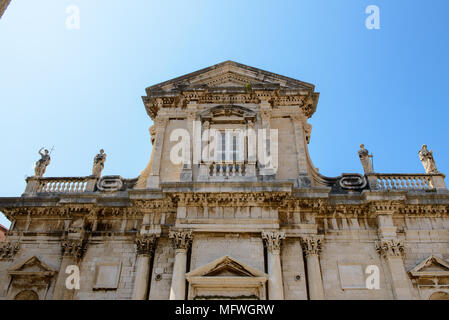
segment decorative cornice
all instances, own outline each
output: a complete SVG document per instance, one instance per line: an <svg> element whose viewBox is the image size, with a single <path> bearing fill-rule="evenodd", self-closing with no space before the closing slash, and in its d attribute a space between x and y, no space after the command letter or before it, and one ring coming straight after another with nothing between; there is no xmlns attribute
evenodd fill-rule
<svg viewBox="0 0 449 320"><path fill-rule="evenodd" d="M310 235L308 236L304 236L300 237L300 240L303 251L306 256L306 257L313 254L318 255L320 254L322 247L322 237L315 235Z"/></svg>
<svg viewBox="0 0 449 320"><path fill-rule="evenodd" d="M153 252L154 247L156 243L157 237L156 235L152 235L146 234L143 235L139 234L138 236L137 234L135 241L137 254L140 255L147 255L151 256Z"/></svg>
<svg viewBox="0 0 449 320"><path fill-rule="evenodd" d="M191 101L195 101L199 104L259 104L263 101L267 101L275 108L282 106L298 106L299 109L306 118L310 118L316 110L316 102L318 97L317 93L311 94L300 91L292 93L287 93L280 91L268 90L268 96L266 91L254 91L248 92L243 85L242 88L230 88L233 92L221 88L216 92L212 89L200 91L189 91L185 89L181 92L175 93L158 93L151 97L142 97L147 111L152 119L157 119L158 112L163 108L185 108Z"/></svg>
<svg viewBox="0 0 449 320"><path fill-rule="evenodd" d="M381 240L376 242L376 250L377 250L379 254L386 258L389 257L401 257L403 253L404 249L404 246L402 242L398 240L392 239L383 239Z"/></svg>
<svg viewBox="0 0 449 320"><path fill-rule="evenodd" d="M173 245L175 249L182 249L187 250L189 247L193 239L193 235L191 230L170 230L169 234L169 238L171 238L173 242Z"/></svg>
<svg viewBox="0 0 449 320"><path fill-rule="evenodd" d="M385 213L402 216L407 215L411 217L416 216L439 217L447 216L449 212L449 201L443 198L436 203L424 203L425 199L417 203L406 203L406 200L395 201L387 200L365 201L359 198L355 198L349 201L344 198L340 200L333 198L296 198L288 191L269 191L261 192L250 192L167 192L164 198L150 199L130 199L123 201L123 206L115 206L99 205L95 203L78 203L62 204L56 201L54 205L39 206L37 201L31 205L23 203L18 203L1 209L8 219L12 221L19 217L54 217L64 219L71 219L75 217L85 217L90 219L101 217L139 217L148 212L174 212L177 206L208 207L234 207L257 206L265 207L276 206L280 212L306 211L312 213L317 217L327 218L344 217L352 218L357 217L370 217L375 218L378 214Z"/></svg>
<svg viewBox="0 0 449 320"><path fill-rule="evenodd" d="M282 240L285 239L285 234L284 232L274 231L263 231L261 235L265 245L268 251L275 253L275 252L279 252L281 248Z"/></svg>
<svg viewBox="0 0 449 320"><path fill-rule="evenodd" d="M3 259L12 259L19 250L20 248L20 244L18 243L13 243L8 241L6 242L0 242L0 260Z"/></svg>

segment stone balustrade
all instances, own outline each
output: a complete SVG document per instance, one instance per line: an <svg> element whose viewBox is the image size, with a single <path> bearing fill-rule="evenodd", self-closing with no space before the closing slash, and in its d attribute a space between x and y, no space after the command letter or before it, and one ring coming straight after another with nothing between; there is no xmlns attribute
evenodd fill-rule
<svg viewBox="0 0 449 320"><path fill-rule="evenodd" d="M217 177L239 177L244 176L245 170L245 164L242 162L237 162L233 161L235 162L212 163L209 168L210 170L210 176Z"/></svg>
<svg viewBox="0 0 449 320"><path fill-rule="evenodd" d="M368 175L368 179L374 182L370 184L373 188L380 190L419 190L442 189L447 189L444 183L444 175L440 174L372 174Z"/></svg>
<svg viewBox="0 0 449 320"><path fill-rule="evenodd" d="M77 193L93 191L96 183L98 179L92 176L86 177L31 177L27 178L27 186L24 194L45 193Z"/></svg>
<svg viewBox="0 0 449 320"><path fill-rule="evenodd" d="M39 181L36 192L82 192L86 191L87 182L87 178L44 178Z"/></svg>

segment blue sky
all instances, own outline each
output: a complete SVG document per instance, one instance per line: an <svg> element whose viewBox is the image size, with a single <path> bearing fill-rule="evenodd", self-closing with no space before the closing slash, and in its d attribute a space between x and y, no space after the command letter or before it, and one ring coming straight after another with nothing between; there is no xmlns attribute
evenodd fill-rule
<svg viewBox="0 0 449 320"><path fill-rule="evenodd" d="M321 0L299 1L159 1L137 0L125 2L116 0L26 1L13 0L0 22L0 127L2 155L0 159L0 196L20 196L25 188L24 177L32 175L40 146L54 149L46 176L84 176L90 174L93 157L103 147L108 156L103 174L118 174L127 178L137 177L149 160L151 149L148 127L152 124L144 109L141 99L146 87L226 60L231 60L315 84L321 94L317 110L310 122L314 127L309 148L314 165L326 176L336 176L344 172L363 172L357 154L360 143L365 143L368 150L374 154L374 167L376 172L424 172L417 153L423 143L427 143L434 153L440 172L449 173L448 79L449 67L448 20L449 0L417 1L404 0L336 1ZM367 5L377 5L380 9L380 30L368 30L365 26ZM66 7L76 4L80 11L80 30L66 29ZM9 226L9 222L0 214L0 223Z"/></svg>

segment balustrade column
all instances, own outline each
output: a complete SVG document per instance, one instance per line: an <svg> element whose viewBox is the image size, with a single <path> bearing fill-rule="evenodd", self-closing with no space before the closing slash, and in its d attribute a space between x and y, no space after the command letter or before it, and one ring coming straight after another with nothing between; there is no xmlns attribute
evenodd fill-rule
<svg viewBox="0 0 449 320"><path fill-rule="evenodd" d="M66 239L68 240L63 240L61 244L62 248L62 259L57 278L53 295L53 300L72 300L76 289L67 289L66 284L66 280L69 275L66 272L66 268L70 265L78 265L84 254L86 250L87 242L82 239Z"/></svg>
<svg viewBox="0 0 449 320"><path fill-rule="evenodd" d="M307 268L307 272L309 295L310 300L324 300L324 293L323 282L321 273L321 269L319 259L319 255L321 251L321 243L322 239L318 236L305 236L301 238L301 242L303 251L306 257Z"/></svg>
<svg viewBox="0 0 449 320"><path fill-rule="evenodd" d="M170 292L170 300L185 300L185 289L186 281L185 277L187 266L187 252L193 238L192 231L185 231L171 230L168 237L172 238L175 251L175 258L173 270L172 280Z"/></svg>
<svg viewBox="0 0 449 320"><path fill-rule="evenodd" d="M281 232L262 232L262 237L264 241L265 245L267 249L267 257L268 273L269 277L268 282L268 298L271 300L284 300L284 293L282 273L281 260L280 258L281 242L285 237L285 233Z"/></svg>
<svg viewBox="0 0 449 320"><path fill-rule="evenodd" d="M138 235L135 240L136 247L137 251L136 272L136 276L134 286L133 296L133 300L144 300L147 298L148 288L150 273L150 268L151 258L153 254L153 250L156 242L156 235L151 235L145 234L143 235Z"/></svg>

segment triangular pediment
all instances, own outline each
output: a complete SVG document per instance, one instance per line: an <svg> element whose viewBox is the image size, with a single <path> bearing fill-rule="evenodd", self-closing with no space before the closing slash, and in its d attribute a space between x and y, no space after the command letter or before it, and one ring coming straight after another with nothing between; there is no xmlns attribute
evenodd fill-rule
<svg viewBox="0 0 449 320"><path fill-rule="evenodd" d="M37 275L53 275L55 272L55 270L43 262L35 256L33 256L27 260L13 267L8 270L8 274L13 275L28 275L32 274Z"/></svg>
<svg viewBox="0 0 449 320"><path fill-rule="evenodd" d="M163 82L147 88L147 93L149 94L154 91L163 91L167 92L175 90L190 88L211 88L244 87L250 85L255 87L264 85L273 86L277 86L281 89L313 91L314 85L294 79L260 69L241 64L233 61L226 61L207 68L175 78L171 80Z"/></svg>
<svg viewBox="0 0 449 320"><path fill-rule="evenodd" d="M434 255L430 255L429 257L425 259L409 271L409 274L414 277L449 277L449 263L443 259L439 257Z"/></svg>
<svg viewBox="0 0 449 320"><path fill-rule="evenodd" d="M195 277L263 277L267 277L266 274L235 259L229 256L224 256L219 258L186 274L186 278Z"/></svg>

